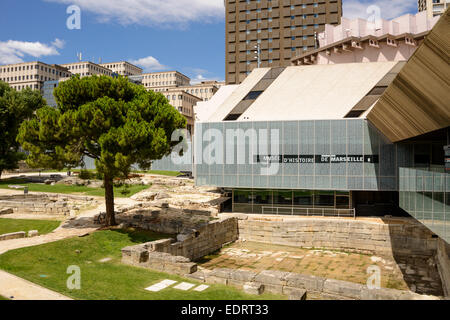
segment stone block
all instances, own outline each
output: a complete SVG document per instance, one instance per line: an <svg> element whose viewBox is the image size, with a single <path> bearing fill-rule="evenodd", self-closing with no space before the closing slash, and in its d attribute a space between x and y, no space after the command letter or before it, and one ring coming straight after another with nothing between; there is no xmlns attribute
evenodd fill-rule
<svg viewBox="0 0 450 320"><path fill-rule="evenodd" d="M309 291L320 292L324 291L323 290L324 283L326 279L321 277L315 276L290 273L286 278L286 285L290 287L296 288L305 289Z"/></svg>
<svg viewBox="0 0 450 320"><path fill-rule="evenodd" d="M384 288L378 289L370 289L366 287L365 286L361 292L361 300L399 300L402 295L402 292L398 290L388 289Z"/></svg>
<svg viewBox="0 0 450 320"><path fill-rule="evenodd" d="M298 290L293 290L289 295L289 300L306 300L307 298L307 291L303 289L296 289Z"/></svg>
<svg viewBox="0 0 450 320"><path fill-rule="evenodd" d="M367 288L360 284L332 279L325 280L323 290L324 292L333 294L340 295L354 299L361 299L361 294L364 288Z"/></svg>
<svg viewBox="0 0 450 320"><path fill-rule="evenodd" d="M149 252L146 250L141 246L132 246L130 247L126 247L122 249L122 260L124 263L135 264L143 263L149 260Z"/></svg>
<svg viewBox="0 0 450 320"><path fill-rule="evenodd" d="M14 212L15 211L11 208L0 208L0 215L2 215L13 214Z"/></svg>
<svg viewBox="0 0 450 320"><path fill-rule="evenodd" d="M253 282L256 276L256 273L254 272L242 270L233 270L230 275L230 279L240 282L245 282L243 283L249 282Z"/></svg>
<svg viewBox="0 0 450 320"><path fill-rule="evenodd" d="M226 285L228 284L228 280L227 278L223 278L215 276L214 274L207 274L205 277L205 282L212 284L221 284Z"/></svg>
<svg viewBox="0 0 450 320"><path fill-rule="evenodd" d="M28 232L28 237L35 237L39 236L39 234L38 230L31 230L29 231Z"/></svg>
<svg viewBox="0 0 450 320"><path fill-rule="evenodd" d="M282 286L286 285L286 277L290 274L287 272L278 271L270 270L265 270L256 275L256 276L254 280L256 282L262 283L266 285L277 285Z"/></svg>
<svg viewBox="0 0 450 320"><path fill-rule="evenodd" d="M0 241L7 240L18 239L25 238L26 237L26 233L23 231L19 232L11 233L0 235Z"/></svg>
<svg viewBox="0 0 450 320"><path fill-rule="evenodd" d="M265 287L263 284L252 282L248 282L244 284L243 289L245 293L253 295L260 295L264 293Z"/></svg>
<svg viewBox="0 0 450 320"><path fill-rule="evenodd" d="M205 282L205 274L201 271L197 271L190 274L186 274L186 277L199 282Z"/></svg>
<svg viewBox="0 0 450 320"><path fill-rule="evenodd" d="M179 274L177 275L182 275L191 274L197 272L197 264L192 262L188 263L175 263L167 262L165 263L164 264L163 269L165 272Z"/></svg>

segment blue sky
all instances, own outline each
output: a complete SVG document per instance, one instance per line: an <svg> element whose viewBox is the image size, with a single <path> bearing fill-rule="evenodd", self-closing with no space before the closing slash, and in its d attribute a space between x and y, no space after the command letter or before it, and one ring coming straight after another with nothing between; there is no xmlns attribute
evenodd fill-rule
<svg viewBox="0 0 450 320"><path fill-rule="evenodd" d="M138 64L148 71L177 70L189 76L195 81L207 79L223 80L224 76L225 45L223 0L1 0L0 9L0 64L39 60L48 63L67 63L76 61L77 52L82 52L84 60L89 60L98 63L100 58L104 62L128 60ZM344 16L351 18L359 17L368 18L372 14L367 12L370 5L377 5L383 18L390 19L404 14L417 12L417 0L344 0ZM81 30L69 30L65 24L70 15L65 11L72 3L81 7Z"/></svg>

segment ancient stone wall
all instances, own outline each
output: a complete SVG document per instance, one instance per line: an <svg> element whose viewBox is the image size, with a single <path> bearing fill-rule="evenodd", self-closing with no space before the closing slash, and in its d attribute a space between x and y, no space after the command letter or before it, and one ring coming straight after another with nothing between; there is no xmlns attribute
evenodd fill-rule
<svg viewBox="0 0 450 320"><path fill-rule="evenodd" d="M17 232L5 234L1 234L0 237L0 241L8 240L17 239L25 238L26 237L26 233L23 231L19 231L21 232Z"/></svg>
<svg viewBox="0 0 450 320"><path fill-rule="evenodd" d="M138 204L131 207L127 207L117 210L116 221L122 225L156 232L170 234L177 234L182 233L186 230L197 229L201 228L209 223L212 218L204 214L198 214L188 211L171 207L167 205L159 204L159 206Z"/></svg>
<svg viewBox="0 0 450 320"><path fill-rule="evenodd" d="M60 215L69 215L72 210L77 211L82 210L97 203L92 197L52 194L30 194L28 195L0 196L0 210L13 210L13 213L26 213L37 214Z"/></svg>
<svg viewBox="0 0 450 320"><path fill-rule="evenodd" d="M193 273L197 271L197 264L190 261L188 258L179 256L174 256L167 253L155 252L151 252L142 246L134 246L130 247L122 248L122 262L126 264L152 269L173 274L184 275Z"/></svg>
<svg viewBox="0 0 450 320"><path fill-rule="evenodd" d="M132 258L125 258L125 262L131 259L136 260L132 263L140 263L140 255L136 253L128 254L134 247L136 252L159 252L166 253L173 256L181 256L189 259L193 261L218 250L225 244L238 240L237 225L237 218L225 218L227 219L212 221L197 230L192 230L188 233L180 234L176 243L171 239L160 240L126 248L122 251L123 257L127 256Z"/></svg>
<svg viewBox="0 0 450 320"><path fill-rule="evenodd" d="M278 294L289 295L296 290L303 289L309 292L313 292L327 298L344 300L434 300L438 297L421 295L411 292L385 288L377 289L370 289L366 286L360 284L308 275L297 274L286 272L265 270L258 273L250 271L226 269L213 269L215 270L194 273L191 278L213 284L217 283L232 286L239 288L252 283L264 286L264 291Z"/></svg>
<svg viewBox="0 0 450 320"><path fill-rule="evenodd" d="M388 255L399 254L408 254L432 256L436 253L437 240L431 231L418 222L412 219L395 220L382 222L374 222L366 220L315 218L287 219L279 218L249 217L245 216L239 220L239 238L244 240L258 242L301 247L310 248L322 248L372 254L384 254Z"/></svg>
<svg viewBox="0 0 450 320"><path fill-rule="evenodd" d="M441 239L439 239L437 245L436 260L439 273L441 278L443 290L446 297L450 297L450 245Z"/></svg>

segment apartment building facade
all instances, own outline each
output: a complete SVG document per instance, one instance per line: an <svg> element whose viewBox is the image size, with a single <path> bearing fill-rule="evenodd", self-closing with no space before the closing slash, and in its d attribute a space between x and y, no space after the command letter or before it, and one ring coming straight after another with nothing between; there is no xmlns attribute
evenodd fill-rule
<svg viewBox="0 0 450 320"><path fill-rule="evenodd" d="M66 64L61 65L65 67L70 71L71 74L79 74L81 78L88 76L97 75L113 76L113 71L107 68L89 61L81 61L79 62L72 63Z"/></svg>
<svg viewBox="0 0 450 320"><path fill-rule="evenodd" d="M429 19L430 18L442 15L450 5L450 0L418 0L418 10L419 12L426 11Z"/></svg>
<svg viewBox="0 0 450 320"><path fill-rule="evenodd" d="M123 76L128 76L141 75L143 71L143 69L130 63L126 61L121 61L119 62L103 63L99 65L110 70L114 73L116 73Z"/></svg>
<svg viewBox="0 0 450 320"><path fill-rule="evenodd" d="M177 71L168 71L166 72L160 72L148 73L142 74L143 78L142 82L146 89L155 91L156 92L164 92L170 89L182 86L186 86L190 85L190 78L187 76Z"/></svg>
<svg viewBox="0 0 450 320"><path fill-rule="evenodd" d="M70 72L66 67L55 64L51 65L38 61L33 62L27 62L0 66L0 80L6 82L13 88L17 90L22 90L26 88L42 91L44 82L57 80L68 77L72 74Z"/></svg>
<svg viewBox="0 0 450 320"><path fill-rule="evenodd" d="M191 134L193 134L195 119L194 111L194 107L198 102L202 101L202 99L179 88L174 88L164 91L166 92L160 92L168 99L170 104L174 107L186 118L187 122L187 129Z"/></svg>
<svg viewBox="0 0 450 320"><path fill-rule="evenodd" d="M317 34L324 31L325 24L340 25L342 13L342 0L225 0L226 18L226 84L240 84L254 68L258 67L258 55L260 59L260 67L282 67L289 66L298 48L307 51L317 47Z"/></svg>
<svg viewBox="0 0 450 320"><path fill-rule="evenodd" d="M182 86L178 88L198 97L203 101L209 101L216 93L222 85L220 82L214 81L205 81L200 83L187 86Z"/></svg>

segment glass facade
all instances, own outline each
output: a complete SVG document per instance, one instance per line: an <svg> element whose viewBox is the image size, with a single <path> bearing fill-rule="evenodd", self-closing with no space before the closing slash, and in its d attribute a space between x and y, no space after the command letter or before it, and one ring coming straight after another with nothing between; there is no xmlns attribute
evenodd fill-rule
<svg viewBox="0 0 450 320"><path fill-rule="evenodd" d="M43 97L46 101L48 106L55 107L57 106L57 104L53 94L54 89L58 86L59 82L60 81L45 81L43 85Z"/></svg>
<svg viewBox="0 0 450 320"><path fill-rule="evenodd" d="M397 178L397 159L409 159L408 149L398 147L387 140L367 121L360 119L344 119L342 120L288 121L197 123L195 139L196 153L195 173L197 185L209 185L229 188L322 190L343 191L358 190L365 191L398 191ZM264 155L280 154L282 158L270 163L264 162ZM219 147L211 151L211 144L218 139L223 139L224 143L219 143ZM270 165L276 169L270 174L263 173ZM327 202L326 197L320 197L320 201Z"/></svg>
<svg viewBox="0 0 450 320"><path fill-rule="evenodd" d="M399 195L399 206L410 214L450 244L450 175L443 172L436 172L410 168L400 168L399 171L400 190Z"/></svg>
<svg viewBox="0 0 450 320"><path fill-rule="evenodd" d="M165 157L160 160L153 161L151 168L153 170L171 171L186 172L192 172L193 168L192 167L192 144L189 140L187 143L188 150L184 153L182 157L174 153L169 156Z"/></svg>
<svg viewBox="0 0 450 320"><path fill-rule="evenodd" d="M284 190L256 189L252 190L240 189L233 189L233 212L256 213L254 214L268 213L282 213L291 214L308 213L304 209L315 209L310 211L311 214L321 214L324 212L322 209L332 209L336 208L341 210L345 214L350 214L347 209L351 209L350 192L298 190ZM324 211L328 214L337 214L334 210Z"/></svg>

